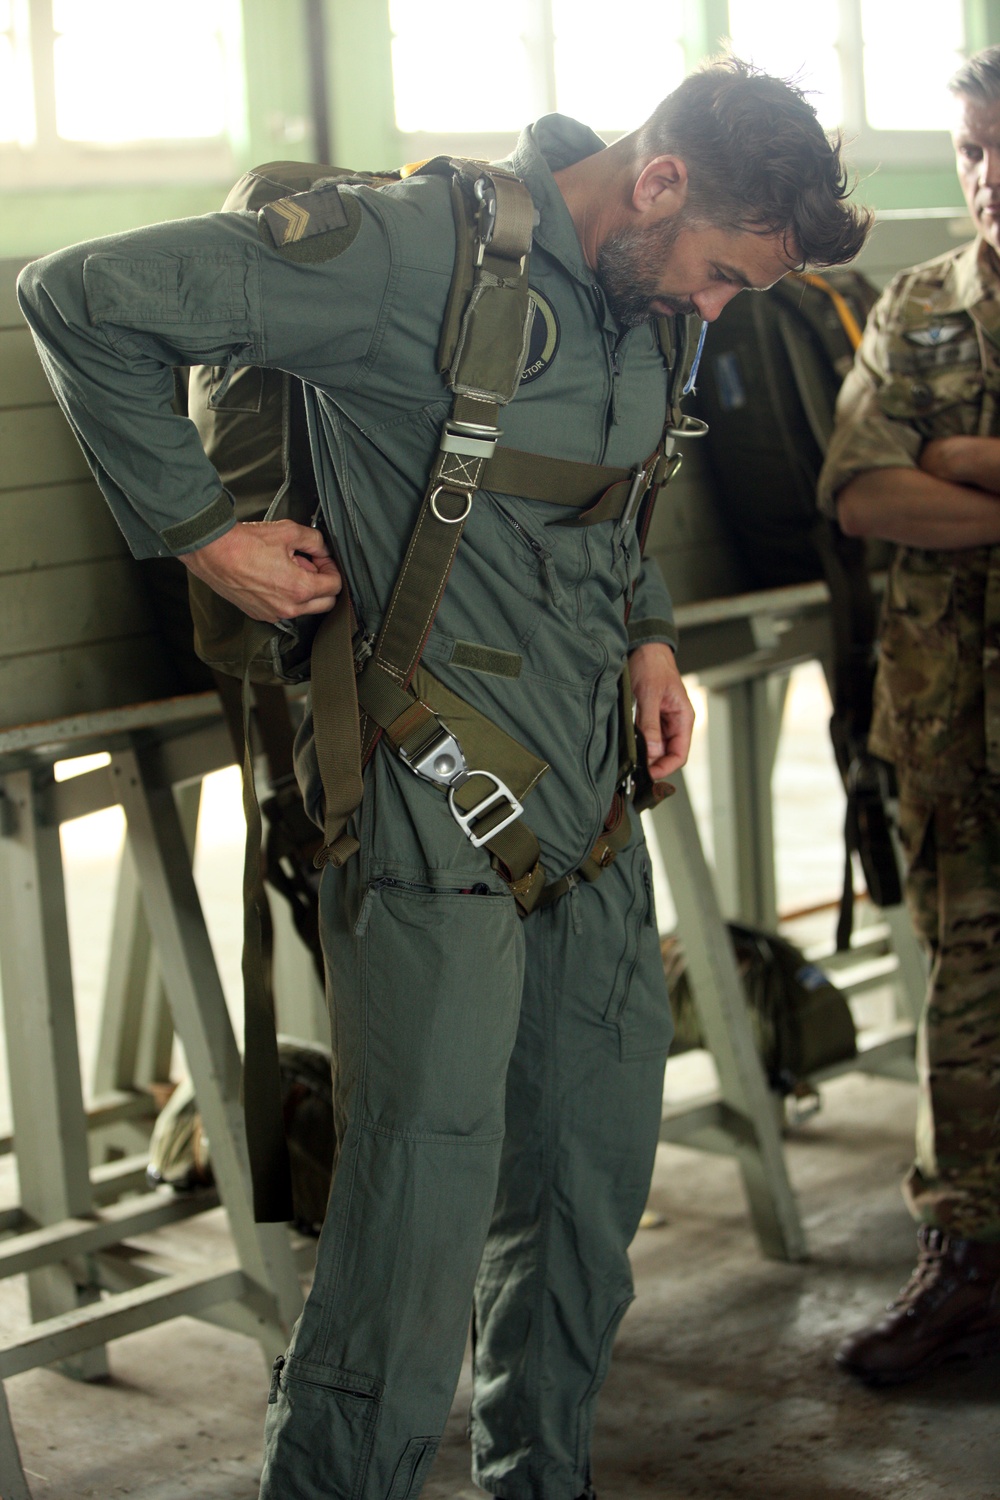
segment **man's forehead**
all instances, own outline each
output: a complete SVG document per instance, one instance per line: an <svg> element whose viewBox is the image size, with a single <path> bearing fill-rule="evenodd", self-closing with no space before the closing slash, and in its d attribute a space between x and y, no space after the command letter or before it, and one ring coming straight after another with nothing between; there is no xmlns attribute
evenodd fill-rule
<svg viewBox="0 0 1000 1500"><path fill-rule="evenodd" d="M1000 100L981 100L959 95L955 98L952 133L956 146L966 144L995 146L1000 142Z"/></svg>
<svg viewBox="0 0 1000 1500"><path fill-rule="evenodd" d="M787 234L773 232L764 234L750 230L740 230L727 233L727 241L715 258L720 270L729 277L749 289L765 289L785 274L801 266L801 258L797 256Z"/></svg>

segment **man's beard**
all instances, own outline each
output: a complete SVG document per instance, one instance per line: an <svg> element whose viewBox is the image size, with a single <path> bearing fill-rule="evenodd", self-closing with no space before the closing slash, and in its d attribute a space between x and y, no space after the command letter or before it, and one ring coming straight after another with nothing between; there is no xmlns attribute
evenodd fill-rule
<svg viewBox="0 0 1000 1500"><path fill-rule="evenodd" d="M610 310L621 328L633 328L651 320L658 313L650 306L653 299L662 304L664 311L683 314L695 313L695 306L687 298L674 298L658 290L664 261L674 246L683 227L683 216L676 216L657 226L626 228L609 237L599 248L596 273Z"/></svg>

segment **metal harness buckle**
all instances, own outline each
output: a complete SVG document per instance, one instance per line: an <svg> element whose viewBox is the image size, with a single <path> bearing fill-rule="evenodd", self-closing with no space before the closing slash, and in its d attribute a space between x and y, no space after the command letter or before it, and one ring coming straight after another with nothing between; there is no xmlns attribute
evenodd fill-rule
<svg viewBox="0 0 1000 1500"><path fill-rule="evenodd" d="M479 848L521 816L523 807L503 781L492 772L468 768L464 753L458 740L443 724L439 732L414 755L410 755L401 747L399 753L402 760L416 775L435 784L447 792L449 808L455 820L475 848ZM461 809L455 801L455 793L474 776L484 777L493 787L469 810ZM474 827L489 810L505 800L512 810L481 837L475 834Z"/></svg>

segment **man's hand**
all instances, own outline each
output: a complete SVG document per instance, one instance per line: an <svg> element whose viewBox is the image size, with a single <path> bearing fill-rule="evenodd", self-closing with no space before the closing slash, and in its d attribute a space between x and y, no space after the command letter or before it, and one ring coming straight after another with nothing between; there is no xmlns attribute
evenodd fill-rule
<svg viewBox="0 0 1000 1500"><path fill-rule="evenodd" d="M329 611L342 587L342 577L319 531L288 520L238 523L220 538L180 557L188 570L252 618L266 622Z"/></svg>
<svg viewBox="0 0 1000 1500"><path fill-rule="evenodd" d="M925 442L918 459L920 469L938 479L953 483L969 485L994 493L1000 492L1000 438L958 434Z"/></svg>
<svg viewBox="0 0 1000 1500"><path fill-rule="evenodd" d="M689 754L695 714L678 669L673 650L661 642L638 647L630 656L629 665L632 691L635 699L637 726L645 739L649 771L652 781L661 780L685 765Z"/></svg>

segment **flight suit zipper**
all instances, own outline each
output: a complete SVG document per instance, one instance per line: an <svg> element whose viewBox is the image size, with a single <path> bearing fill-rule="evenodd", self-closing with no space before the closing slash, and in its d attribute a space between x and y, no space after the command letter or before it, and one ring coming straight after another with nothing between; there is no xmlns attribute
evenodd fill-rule
<svg viewBox="0 0 1000 1500"><path fill-rule="evenodd" d="M501 517L533 554L541 566L552 603L558 607L562 603L563 595L555 570L552 554L509 512L498 501L493 500L494 507Z"/></svg>

